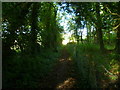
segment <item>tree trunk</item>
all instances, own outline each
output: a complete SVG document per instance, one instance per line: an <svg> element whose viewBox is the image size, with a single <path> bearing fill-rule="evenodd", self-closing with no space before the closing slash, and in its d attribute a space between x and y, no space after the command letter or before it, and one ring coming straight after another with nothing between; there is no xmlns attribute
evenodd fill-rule
<svg viewBox="0 0 120 90"><path fill-rule="evenodd" d="M117 29L117 33L116 42L116 50L117 54L120 54L120 25L119 26ZM120 16L120 9L119 11L120 7L120 1L118 4L118 13ZM120 21L118 19L117 25L120 24L120 23Z"/></svg>
<svg viewBox="0 0 120 90"><path fill-rule="evenodd" d="M91 26L89 24L89 42L91 43L92 38L91 40L92 37L91 32Z"/></svg>
<svg viewBox="0 0 120 90"><path fill-rule="evenodd" d="M104 47L103 38L102 27L102 23L100 13L100 3L96 3L96 10L97 16L96 14L97 18L96 29L97 35L97 39L100 46L100 48L103 52L104 51Z"/></svg>
<svg viewBox="0 0 120 90"><path fill-rule="evenodd" d="M89 34L91 33L89 32L90 30L89 26L90 28L89 23L85 23L87 24L87 42L91 41L90 40L90 35Z"/></svg>
<svg viewBox="0 0 120 90"><path fill-rule="evenodd" d="M119 62L120 63L120 25L119 26L117 29L117 33L116 42L116 52L119 56L117 58ZM117 83L117 86L119 89L120 85L120 74L119 72ZM118 2L118 11L117 9L119 16L120 14L120 9L119 11L120 7L120 2ZM120 20L118 20L117 24L120 24L120 23ZM120 69L120 65L119 63L119 71Z"/></svg>
<svg viewBox="0 0 120 90"><path fill-rule="evenodd" d="M93 35L93 43L96 43L96 32L94 28L92 33Z"/></svg>
<svg viewBox="0 0 120 90"><path fill-rule="evenodd" d="M108 36L108 44L111 44L110 33L110 31L107 32Z"/></svg>
<svg viewBox="0 0 120 90"><path fill-rule="evenodd" d="M35 54L36 50L37 36L37 28L38 30L37 26L38 28L37 24L38 18L38 14L39 4L41 3L34 3L33 5L31 19L31 46L30 51L31 55Z"/></svg>
<svg viewBox="0 0 120 90"><path fill-rule="evenodd" d="M87 27L87 42L89 42L89 32Z"/></svg>
<svg viewBox="0 0 120 90"><path fill-rule="evenodd" d="M82 32L81 30L80 34L81 32L81 37L80 35L81 39L81 43L83 43Z"/></svg>
<svg viewBox="0 0 120 90"><path fill-rule="evenodd" d="M75 31L75 35L76 37L77 43L79 43L79 37L77 27Z"/></svg>
<svg viewBox="0 0 120 90"><path fill-rule="evenodd" d="M117 34L116 43L116 48L117 54L120 54L120 24L117 30Z"/></svg>

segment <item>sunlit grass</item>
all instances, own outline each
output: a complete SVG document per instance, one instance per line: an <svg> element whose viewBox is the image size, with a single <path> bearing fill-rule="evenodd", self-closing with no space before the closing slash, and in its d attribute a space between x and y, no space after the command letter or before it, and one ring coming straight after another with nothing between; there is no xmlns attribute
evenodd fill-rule
<svg viewBox="0 0 120 90"><path fill-rule="evenodd" d="M118 76L120 72L119 71L119 62L116 60L112 59L110 63L111 66L110 73L107 74L109 78L111 81L119 79L118 78Z"/></svg>

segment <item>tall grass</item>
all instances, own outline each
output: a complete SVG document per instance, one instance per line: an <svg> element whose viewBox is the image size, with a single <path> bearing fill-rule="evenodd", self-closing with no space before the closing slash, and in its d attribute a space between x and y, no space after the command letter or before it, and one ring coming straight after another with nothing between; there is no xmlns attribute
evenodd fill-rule
<svg viewBox="0 0 120 90"><path fill-rule="evenodd" d="M67 45L67 48L69 52L70 52L73 59L75 63L74 66L76 67L76 71L78 75L79 82L78 87L85 88L99 88L103 87L103 85L102 81L104 80L108 80L110 78L105 74L111 74L106 71L110 71L112 68L111 64L110 64L112 60L112 55L114 54L104 54L100 51L99 46L96 46L98 45L87 43L89 44L71 44Z"/></svg>

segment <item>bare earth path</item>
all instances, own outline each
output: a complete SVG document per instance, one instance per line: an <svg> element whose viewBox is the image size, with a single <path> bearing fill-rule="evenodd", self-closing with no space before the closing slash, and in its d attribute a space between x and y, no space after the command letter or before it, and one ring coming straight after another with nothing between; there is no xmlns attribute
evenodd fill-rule
<svg viewBox="0 0 120 90"><path fill-rule="evenodd" d="M48 75L50 76L48 76L41 82L40 83L40 88L53 88L57 90L66 90L66 89L68 90L74 88L75 83L76 79L72 76L74 76L74 71L72 67L72 65L73 67L72 62L69 56L70 56L66 49L63 49L61 52L61 56L53 69L53 71Z"/></svg>

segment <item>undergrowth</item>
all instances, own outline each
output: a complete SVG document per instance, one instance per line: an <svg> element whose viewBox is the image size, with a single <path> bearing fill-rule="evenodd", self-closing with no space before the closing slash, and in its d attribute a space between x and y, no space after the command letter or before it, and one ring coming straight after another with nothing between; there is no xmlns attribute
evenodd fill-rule
<svg viewBox="0 0 120 90"><path fill-rule="evenodd" d="M40 80L50 73L51 70L57 60L57 59L59 55L58 53L53 52L49 50L47 50L42 53L40 53L33 58L26 55L21 55L17 54L9 58L10 59L2 62L4 62L3 65L4 66L3 69L3 88L35 88L39 87L39 84Z"/></svg>
<svg viewBox="0 0 120 90"><path fill-rule="evenodd" d="M110 83L114 81L115 82L116 81L118 77L117 74L119 73L118 68L119 70L119 65L117 60L115 58L115 53L113 52L109 54L105 53L107 54L102 53L97 45L88 43L89 44L77 44L79 45L73 44L69 44L66 46L68 51L70 52L74 62L74 66L76 70L75 70L77 74L78 82L78 83L77 87L84 88L105 88L109 86L109 82Z"/></svg>

